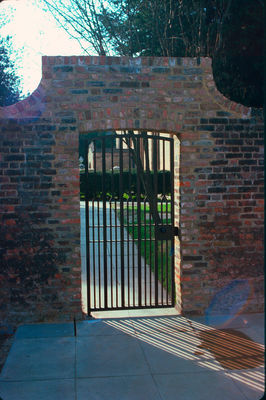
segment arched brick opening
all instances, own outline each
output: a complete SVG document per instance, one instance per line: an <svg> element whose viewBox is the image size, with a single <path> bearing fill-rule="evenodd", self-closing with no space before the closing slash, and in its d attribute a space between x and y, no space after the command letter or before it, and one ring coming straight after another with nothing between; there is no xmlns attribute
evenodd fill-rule
<svg viewBox="0 0 266 400"><path fill-rule="evenodd" d="M174 139L173 148L174 146L174 169L173 173L174 181L174 191L173 195L174 201L174 226L179 228L180 224L180 175L179 171L180 167L180 142L178 133L166 132L166 130L160 131L153 130L149 131L140 127L138 130L134 130L134 133L137 134L145 131L149 134L168 136ZM174 242L174 249L173 253L174 259L175 290L175 294L176 308L181 312L182 310L182 293L180 285L181 264L180 245L180 241L178 236L176 236ZM85 298L85 302L86 306L83 305L82 309L87 310L87 293L84 292L87 289L83 289L83 294L82 298ZM130 130L130 129L126 127L124 128L118 128L115 132L126 132ZM87 134L95 132L95 131L85 131L82 133ZM100 158L96 163L101 163L102 161ZM102 130L104 132L109 130L106 128ZM101 132L101 129L96 131ZM169 156L170 150L168 154Z"/></svg>
<svg viewBox="0 0 266 400"><path fill-rule="evenodd" d="M80 315L79 192L78 149L78 133L101 130L140 129L178 134L180 144L179 187L180 193L180 238L181 244L180 271L175 278L180 289L178 307L181 312L203 314L217 291L234 279L241 278L248 279L254 290L246 311L262 311L263 301L262 235L263 231L263 119L259 113L228 100L217 91L213 79L210 59L178 58L78 57L43 57L43 78L37 90L28 98L15 105L0 109L2 161L1 190L1 226L3 242L2 254L4 261L1 295L3 320L33 320L67 318ZM26 266L36 254L41 258L43 267L35 271L39 264L35 261L33 269ZM29 234L23 226L34 226L35 237ZM20 284L28 283L28 291ZM26 248L27 261L23 263Z"/></svg>

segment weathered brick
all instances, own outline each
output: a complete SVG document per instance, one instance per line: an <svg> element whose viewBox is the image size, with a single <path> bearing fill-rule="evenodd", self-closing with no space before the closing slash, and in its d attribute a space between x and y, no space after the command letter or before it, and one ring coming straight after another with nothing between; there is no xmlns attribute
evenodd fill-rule
<svg viewBox="0 0 266 400"><path fill-rule="evenodd" d="M106 83L102 81L87 81L86 84L86 86L91 87L91 86L96 87L105 87L106 85Z"/></svg>
<svg viewBox="0 0 266 400"><path fill-rule="evenodd" d="M73 94L79 94L77 95L82 94L87 94L88 92L88 90L84 89L72 89L70 92Z"/></svg>
<svg viewBox="0 0 266 400"><path fill-rule="evenodd" d="M16 154L12 155L8 155L4 157L5 161L23 161L25 159L25 155L23 154Z"/></svg>
<svg viewBox="0 0 266 400"><path fill-rule="evenodd" d="M124 81L120 82L120 87L131 88L139 88L140 86L140 82L136 81Z"/></svg>
<svg viewBox="0 0 266 400"><path fill-rule="evenodd" d="M61 66L57 66L53 67L53 70L56 72L71 72L73 71L73 67L71 66L63 65Z"/></svg>
<svg viewBox="0 0 266 400"><path fill-rule="evenodd" d="M103 89L103 93L108 94L117 94L122 93L122 89Z"/></svg>
<svg viewBox="0 0 266 400"><path fill-rule="evenodd" d="M197 130L200 131L214 131L214 126L212 125L199 125L201 126L197 126Z"/></svg>
<svg viewBox="0 0 266 400"><path fill-rule="evenodd" d="M161 73L165 74L170 72L170 69L166 67L155 67L151 69L151 72L154 73L158 73L162 74Z"/></svg>

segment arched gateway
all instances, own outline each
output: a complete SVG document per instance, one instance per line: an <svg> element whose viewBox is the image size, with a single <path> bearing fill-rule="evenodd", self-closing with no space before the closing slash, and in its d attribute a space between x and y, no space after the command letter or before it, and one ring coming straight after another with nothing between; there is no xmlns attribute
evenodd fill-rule
<svg viewBox="0 0 266 400"><path fill-rule="evenodd" d="M175 240L174 264L175 270L176 306L181 312L203 314L220 288L239 278L247 281L252 289L246 311L258 311L263 309L263 269L262 265L263 237L263 122L259 112L229 101L217 91L213 79L210 58L176 58L82 57L43 57L43 77L37 90L28 98L14 105L0 109L1 149L1 248L2 266L0 274L1 282L1 315L3 321L34 320L81 317L81 289L79 179L78 147L80 133L111 130L131 130L170 133L176 144L174 159L175 225L180 227L180 235Z"/></svg>

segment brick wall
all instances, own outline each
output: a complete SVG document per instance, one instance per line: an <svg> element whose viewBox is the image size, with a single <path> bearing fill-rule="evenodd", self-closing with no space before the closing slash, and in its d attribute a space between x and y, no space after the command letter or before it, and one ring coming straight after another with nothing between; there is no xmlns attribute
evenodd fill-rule
<svg viewBox="0 0 266 400"><path fill-rule="evenodd" d="M176 221L180 226L180 242L176 241L176 272L177 306L182 312L203 314L217 290L237 278L248 279L254 290L247 311L261 310L263 305L263 121L260 112L229 101L218 92L213 81L210 59L174 58L82 57L43 57L43 77L37 90L28 98L15 105L0 109L1 143L1 263L1 320L33 320L67 318L80 315L79 201L78 140L79 134L97 130L141 129L175 134L178 151L175 156L176 184Z"/></svg>
<svg viewBox="0 0 266 400"><path fill-rule="evenodd" d="M80 268L79 245L79 172L77 168L78 152L78 139L75 132L62 133L57 126L47 120L38 119L39 123L19 120L10 120L2 121L0 132L1 164L0 182L1 186L0 201L0 227L1 263L0 276L1 288L0 307L2 323L43 320L66 319L73 319L75 314L80 314Z"/></svg>
<svg viewBox="0 0 266 400"><path fill-rule="evenodd" d="M199 118L199 124L192 133L185 132L180 135L181 144L180 155L181 229L182 235L181 252L182 256L181 273L181 278L183 309L191 313L200 313L207 308L216 292L236 279L247 279L253 292L245 311L254 311L263 310L264 297L263 292L263 204L264 200L263 185L263 126L254 118L247 119L231 118L224 112L217 112L217 118ZM219 309L223 310L223 303Z"/></svg>

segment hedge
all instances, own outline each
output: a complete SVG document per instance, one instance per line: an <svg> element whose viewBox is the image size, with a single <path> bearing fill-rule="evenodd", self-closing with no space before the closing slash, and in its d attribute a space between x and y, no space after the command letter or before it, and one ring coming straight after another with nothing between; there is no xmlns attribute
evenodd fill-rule
<svg viewBox="0 0 266 400"><path fill-rule="evenodd" d="M103 174L100 172L96 172L92 173L90 172L87 179L84 173L80 173L80 187L81 199L84 199L86 195L88 200L97 199L101 200L103 197ZM107 198L117 199L121 198L120 189L120 171L114 172L107 172L104 176L105 190ZM123 198L136 198L137 194L137 173L134 172L122 171L123 193ZM167 195L171 193L171 175L170 171L157 171L157 193ZM142 198L145 197L145 191L142 183L140 179L140 193ZM154 182L154 172L150 172L152 182Z"/></svg>

